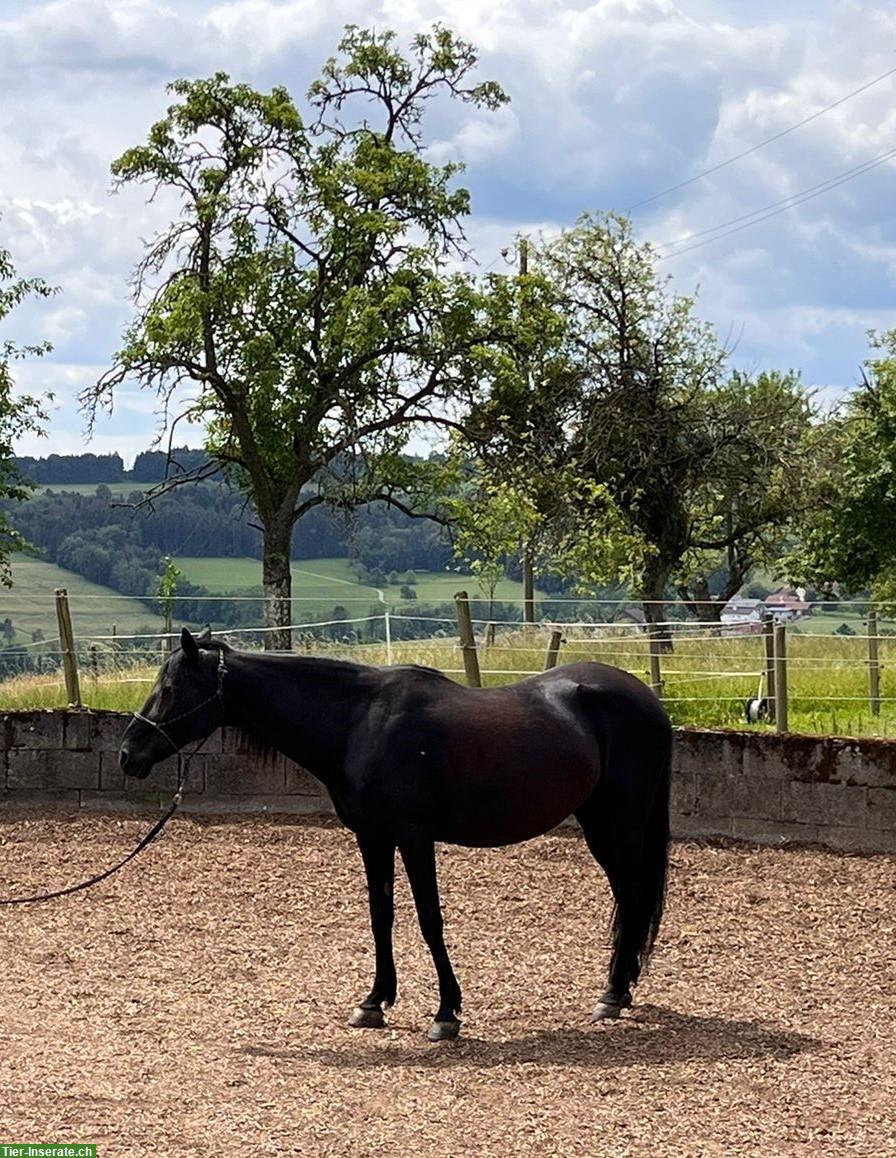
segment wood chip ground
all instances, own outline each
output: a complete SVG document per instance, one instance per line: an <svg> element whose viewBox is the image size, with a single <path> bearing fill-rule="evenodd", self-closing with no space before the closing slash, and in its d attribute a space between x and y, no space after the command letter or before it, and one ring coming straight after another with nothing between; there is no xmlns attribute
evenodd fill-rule
<svg viewBox="0 0 896 1158"><path fill-rule="evenodd" d="M384 1031L351 1031L345 1020L370 980L371 952L361 865L350 834L328 821L281 821L255 816L238 820L176 819L158 843L106 884L62 901L0 911L3 977L0 986L0 1141L95 1142L102 1158L138 1155L474 1155L480 1158L532 1155L651 1158L744 1155L896 1156L896 861L799 850L675 844L667 920L633 1015L614 1025L588 1024L606 969L610 907L607 886L575 833L567 829L522 846L495 851L439 850L449 943L465 994L464 1034L455 1044L430 1045L424 1035L434 1003L433 971L417 930L404 877L398 885L396 939L401 998ZM0 813L0 895L68 884L114 861L148 828L147 817Z"/></svg>

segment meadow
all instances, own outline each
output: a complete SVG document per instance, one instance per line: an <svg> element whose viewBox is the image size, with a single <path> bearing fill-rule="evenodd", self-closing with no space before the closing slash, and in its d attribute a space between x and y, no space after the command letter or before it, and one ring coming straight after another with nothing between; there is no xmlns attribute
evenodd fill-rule
<svg viewBox="0 0 896 1158"><path fill-rule="evenodd" d="M147 482L122 481L124 482L94 483L73 483L37 484L34 494L39 494L49 491L53 493L66 492L75 493L83 495L94 495L100 486L104 486L116 497L126 496L136 492L145 493L151 486L158 485Z"/></svg>
<svg viewBox="0 0 896 1158"><path fill-rule="evenodd" d="M82 700L89 707L131 710L141 704L155 676L161 652L158 637L124 646L103 637L162 632L162 620L140 603L49 563L19 555L12 559L14 587L0 593L0 619L11 618L18 643L31 643L32 631L42 630L52 651L56 634L54 592L59 586L68 589L75 633L82 651ZM849 608L834 612L817 612L789 628L790 728L804 732L896 736L896 684L889 672L896 637L885 634L880 643L882 704L879 716L872 716L869 705L866 622ZM745 727L745 703L759 692L764 652L760 636L714 636L707 628L680 627L673 652L662 657L663 697L675 724ZM387 584L382 590L358 580L354 565L344 558L295 561L293 623L312 623L329 619L339 603L354 617L381 615L388 607L397 618L415 615L415 605L448 603L458 589L468 589L480 633L488 605L474 578L452 572L416 574L417 600L403 599L399 584ZM463 666L452 623L432 622L432 638L394 643L390 651L384 644L343 644L297 639L297 647L372 663L412 662L434 667L462 681ZM644 635L632 626L567 626L559 662L594 659L622 667L649 682L648 647ZM518 679L543 669L549 631L501 624L495 641L487 648L480 639L480 661L486 686ZM183 557L176 561L186 579L216 593L254 593L260 589L261 565L257 559ZM64 706L66 698L60 672L44 672L9 679L0 685L0 708ZM496 588L495 599L522 604L522 585L506 579ZM855 635L833 634L846 624ZM229 636L239 646L239 632Z"/></svg>
<svg viewBox="0 0 896 1158"><path fill-rule="evenodd" d="M400 591L405 582L389 584L379 588L358 579L356 565L344 557L294 561L292 565L293 589L293 623L303 623L329 617L336 604L344 605L351 616L366 616L374 604L385 604L410 612L414 603L429 604L450 602L458 590L467 589L477 617L487 612L487 599L474 577L451 571L437 572L415 571L416 600L406 600ZM206 587L211 593L258 593L260 598L262 573L260 560L252 558L194 557L179 557L174 561L187 581ZM495 590L495 601L522 603L523 596L522 583L503 578Z"/></svg>
<svg viewBox="0 0 896 1158"><path fill-rule="evenodd" d="M90 582L79 575L50 563L20 554L13 554L11 564L13 585L9 588L0 588L0 620L11 619L15 632L15 644L29 644L34 631L41 631L47 640L55 638L58 632L56 618L54 593L57 588L65 588L68 592L74 630L77 638L122 634L162 630L162 619L138 601L123 597L110 588Z"/></svg>

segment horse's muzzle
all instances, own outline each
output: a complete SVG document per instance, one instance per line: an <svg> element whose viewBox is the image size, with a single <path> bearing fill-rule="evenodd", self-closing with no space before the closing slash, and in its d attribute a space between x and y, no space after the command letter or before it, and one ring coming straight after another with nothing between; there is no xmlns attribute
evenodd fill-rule
<svg viewBox="0 0 896 1158"><path fill-rule="evenodd" d="M122 744L119 750L118 762L120 767L125 774L139 779L145 778L151 770L152 763L141 759L133 753L127 744Z"/></svg>

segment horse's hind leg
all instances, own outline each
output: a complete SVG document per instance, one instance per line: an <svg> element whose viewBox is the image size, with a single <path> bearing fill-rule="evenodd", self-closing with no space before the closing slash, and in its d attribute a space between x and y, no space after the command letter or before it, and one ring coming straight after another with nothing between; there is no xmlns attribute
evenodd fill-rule
<svg viewBox="0 0 896 1158"><path fill-rule="evenodd" d="M439 989L439 1006L427 1035L431 1041L450 1040L457 1036L460 1026L457 1015L461 1008L461 992L448 955L443 936L443 920L438 891L434 843L429 837L415 837L400 840L399 846L411 887L422 934L430 950L437 973Z"/></svg>
<svg viewBox="0 0 896 1158"><path fill-rule="evenodd" d="M393 896L395 845L393 841L358 835L358 842L364 863L367 879L371 925L375 946L375 974L372 989L356 1009L349 1020L349 1025L356 1028L382 1028L385 1023L382 1005L393 1006L397 995L397 982L392 943L392 932L394 920L394 900Z"/></svg>
<svg viewBox="0 0 896 1158"><path fill-rule="evenodd" d="M656 819L655 812L664 806L659 798L647 818L628 802L600 787L576 814L588 847L607 875L615 901L613 924L613 949L608 974L607 987L593 1013L593 1020L614 1019L632 1003L632 990L652 945L661 913L665 875L665 848L662 831L662 818Z"/></svg>

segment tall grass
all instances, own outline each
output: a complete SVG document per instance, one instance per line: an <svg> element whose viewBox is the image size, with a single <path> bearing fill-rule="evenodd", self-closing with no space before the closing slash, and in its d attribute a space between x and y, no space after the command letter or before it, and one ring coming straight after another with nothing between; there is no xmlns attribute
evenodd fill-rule
<svg viewBox="0 0 896 1158"><path fill-rule="evenodd" d="M867 641L846 637L791 634L789 641L789 724L792 731L847 735L896 736L896 682L885 663L896 641L881 640L881 714L872 716L868 699ZM674 723L683 725L767 728L745 723L745 702L759 691L759 678L765 662L762 637L713 637L676 638L673 652L662 656L663 697ZM462 682L463 668L459 646L450 640L434 639L394 643L390 654L384 644L362 645L314 644L314 654L353 659L372 664L414 663L436 668ZM493 646L480 648L479 657L485 686L498 686L543 670L548 633L515 629L499 635ZM82 698L85 706L129 711L141 706L156 676L156 667L129 667L119 671L81 672ZM575 639L571 631L560 652L560 663L595 660L622 667L649 683L648 643L640 634ZM60 675L20 676L0 684L0 709L65 707L65 689Z"/></svg>

